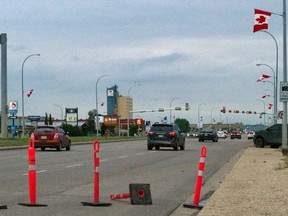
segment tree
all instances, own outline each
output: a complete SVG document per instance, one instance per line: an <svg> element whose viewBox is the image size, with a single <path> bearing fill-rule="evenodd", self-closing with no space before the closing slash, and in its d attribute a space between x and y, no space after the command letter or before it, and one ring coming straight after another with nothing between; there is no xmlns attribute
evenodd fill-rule
<svg viewBox="0 0 288 216"><path fill-rule="evenodd" d="M51 114L49 114L49 125L53 125L53 122Z"/></svg>
<svg viewBox="0 0 288 216"><path fill-rule="evenodd" d="M188 120L184 119L177 118L174 122L178 125L181 131L185 133L189 132L191 129L190 125Z"/></svg>
<svg viewBox="0 0 288 216"><path fill-rule="evenodd" d="M48 115L49 114L45 113L45 125L48 125Z"/></svg>
<svg viewBox="0 0 288 216"><path fill-rule="evenodd" d="M88 131L91 132L95 131L95 121L96 113L96 109L92 109L94 110L90 110L88 113L87 128Z"/></svg>

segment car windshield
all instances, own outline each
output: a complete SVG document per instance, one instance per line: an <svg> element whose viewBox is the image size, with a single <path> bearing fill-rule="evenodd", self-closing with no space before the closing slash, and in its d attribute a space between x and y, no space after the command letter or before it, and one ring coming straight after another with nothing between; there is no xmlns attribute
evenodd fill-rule
<svg viewBox="0 0 288 216"><path fill-rule="evenodd" d="M215 131L212 129L204 129L200 132L205 133L210 132L210 133Z"/></svg>
<svg viewBox="0 0 288 216"><path fill-rule="evenodd" d="M173 129L172 125L153 125L151 128L152 131L163 131L167 132L168 131L169 132L173 130Z"/></svg>
<svg viewBox="0 0 288 216"><path fill-rule="evenodd" d="M38 127L37 129L36 127L36 132L53 132L54 131L54 127Z"/></svg>

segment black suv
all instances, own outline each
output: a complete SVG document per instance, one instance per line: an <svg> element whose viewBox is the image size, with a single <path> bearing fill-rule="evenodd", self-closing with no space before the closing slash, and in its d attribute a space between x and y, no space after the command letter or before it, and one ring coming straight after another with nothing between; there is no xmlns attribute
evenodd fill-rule
<svg viewBox="0 0 288 216"><path fill-rule="evenodd" d="M266 145L270 145L271 148L279 148L282 144L282 124L276 124L264 130L262 130L255 132L255 134L253 138L253 141L256 147L258 148L262 148L266 146Z"/></svg>
<svg viewBox="0 0 288 216"><path fill-rule="evenodd" d="M203 128L199 134L199 142L202 142L200 141L204 142L204 140L212 140L214 142L218 142L218 140L217 131L213 129L209 128L205 128L204 130Z"/></svg>
<svg viewBox="0 0 288 216"><path fill-rule="evenodd" d="M179 146L181 150L185 150L185 134L181 132L179 126L176 124L166 124L154 123L148 133L147 144L147 148L148 150L152 150L154 146L158 151L161 147L172 147L176 151L177 151Z"/></svg>

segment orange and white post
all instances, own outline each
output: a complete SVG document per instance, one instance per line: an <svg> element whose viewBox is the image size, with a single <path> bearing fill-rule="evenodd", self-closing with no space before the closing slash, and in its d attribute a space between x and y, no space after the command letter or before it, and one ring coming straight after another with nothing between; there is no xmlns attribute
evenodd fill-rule
<svg viewBox="0 0 288 216"><path fill-rule="evenodd" d="M19 205L34 207L45 207L48 205L44 204L37 204L36 201L36 156L34 142L34 138L29 138L28 155L28 176L29 194L29 203L19 203Z"/></svg>
<svg viewBox="0 0 288 216"><path fill-rule="evenodd" d="M97 157L97 153L101 152L100 151L100 144L98 140L96 140L93 142L94 150L93 148L94 166L94 202L81 202L82 205L87 206L96 206L94 207L101 206L110 206L111 204L112 203L99 202L100 188L100 175L98 169L100 165L100 159L101 158Z"/></svg>
<svg viewBox="0 0 288 216"><path fill-rule="evenodd" d="M191 208L201 208L204 206L200 206L199 203L201 190L202 184L202 179L205 166L206 151L206 147L204 146L203 145L201 151L200 156L200 160L198 166L198 173L196 181L194 196L193 204L183 204L184 207Z"/></svg>
<svg viewBox="0 0 288 216"><path fill-rule="evenodd" d="M202 178L205 166L206 151L206 147L204 146L203 146L201 151L199 164L198 167L198 174L195 189L193 205L196 206L200 205L199 204L200 195L202 186Z"/></svg>

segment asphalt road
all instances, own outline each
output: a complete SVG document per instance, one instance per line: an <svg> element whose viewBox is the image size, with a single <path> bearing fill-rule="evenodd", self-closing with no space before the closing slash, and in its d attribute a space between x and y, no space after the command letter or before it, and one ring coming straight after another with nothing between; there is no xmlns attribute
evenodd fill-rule
<svg viewBox="0 0 288 216"><path fill-rule="evenodd" d="M108 143L102 143L99 154L100 159L100 202L113 204L108 207L90 207L82 206L81 201L93 202L94 171L93 166L93 144L71 146L71 151L64 151L58 152L54 150L36 151L37 187L37 203L49 205L45 207L26 207L18 205L18 203L29 203L28 182L27 172L28 168L27 159L27 149L0 151L0 176L1 182L0 205L8 205L8 210L0 210L0 215L26 216L41 215L54 216L67 215L101 215L105 216L122 215L154 215L169 215L184 201L193 194L196 178L201 148L204 144L207 149L207 156L205 162L205 170L203 178L203 184L209 178L243 148L247 147L247 139L243 138L242 140L220 140L216 143L207 141L199 143L196 139L186 139L186 148L183 152L165 148L158 151L147 151L146 140ZM109 194L129 192L129 183L145 183L150 184L153 205L131 205L129 199L110 201Z"/></svg>

